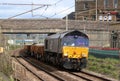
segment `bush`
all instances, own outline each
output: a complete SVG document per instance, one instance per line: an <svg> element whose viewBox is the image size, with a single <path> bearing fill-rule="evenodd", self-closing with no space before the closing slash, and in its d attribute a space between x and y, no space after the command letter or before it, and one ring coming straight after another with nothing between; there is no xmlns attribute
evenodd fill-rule
<svg viewBox="0 0 120 81"><path fill-rule="evenodd" d="M0 65L0 71L7 75L8 76L10 76L12 72L12 67L11 58L9 54L10 53L8 53L0 55L0 63L1 67Z"/></svg>

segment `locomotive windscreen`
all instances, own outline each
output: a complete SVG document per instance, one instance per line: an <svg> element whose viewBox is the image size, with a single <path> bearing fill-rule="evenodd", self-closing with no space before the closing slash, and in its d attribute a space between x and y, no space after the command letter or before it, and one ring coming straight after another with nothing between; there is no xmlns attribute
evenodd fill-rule
<svg viewBox="0 0 120 81"><path fill-rule="evenodd" d="M62 41L62 45L65 46L88 46L89 45L89 41L88 38L80 36L65 36Z"/></svg>

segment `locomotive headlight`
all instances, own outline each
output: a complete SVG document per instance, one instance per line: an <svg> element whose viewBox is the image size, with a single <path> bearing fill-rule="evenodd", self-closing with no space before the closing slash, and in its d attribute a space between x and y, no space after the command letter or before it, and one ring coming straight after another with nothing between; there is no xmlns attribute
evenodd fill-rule
<svg viewBox="0 0 120 81"><path fill-rule="evenodd" d="M83 53L82 56L83 57L87 57L87 55Z"/></svg>
<svg viewBox="0 0 120 81"><path fill-rule="evenodd" d="M65 52L64 56L68 56L67 52L66 54Z"/></svg>

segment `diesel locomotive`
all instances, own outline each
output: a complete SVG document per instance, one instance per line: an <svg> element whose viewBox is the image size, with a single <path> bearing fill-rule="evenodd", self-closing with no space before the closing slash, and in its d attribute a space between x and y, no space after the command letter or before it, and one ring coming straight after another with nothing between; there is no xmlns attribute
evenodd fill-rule
<svg viewBox="0 0 120 81"><path fill-rule="evenodd" d="M53 62L51 63L56 64L62 66L67 69L81 69L86 67L88 55L89 47L88 49L89 43L89 39L87 35L79 31L75 30L73 31L69 31L61 33L56 34L49 36L45 39L45 49L44 47L45 55L45 59L48 61Z"/></svg>
<svg viewBox="0 0 120 81"><path fill-rule="evenodd" d="M88 54L89 50L89 39L87 35L86 34L76 30L72 31L68 31L64 32L51 35L46 37L44 43L44 47L42 46L38 46L40 47L32 45L28 47L29 49L29 53L32 53L31 54L36 56L41 59L42 59L46 62L49 62L53 64L58 66L63 67L66 69L70 69L81 70L81 69L86 67L87 63ZM33 53L35 52L38 54ZM41 49L43 50L38 50ZM36 52L37 51L38 51L40 52ZM31 49L31 52L30 51Z"/></svg>

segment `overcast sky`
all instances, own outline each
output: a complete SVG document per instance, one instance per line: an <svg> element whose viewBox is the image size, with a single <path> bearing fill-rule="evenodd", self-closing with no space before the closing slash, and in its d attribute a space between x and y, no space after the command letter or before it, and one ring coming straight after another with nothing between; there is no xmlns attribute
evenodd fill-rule
<svg viewBox="0 0 120 81"><path fill-rule="evenodd" d="M38 7L41 7L39 6L23 5L8 5L4 3L8 3L21 4L33 4L31 3L36 4L48 4L52 5L47 7L48 6L46 6L32 12L27 13L20 16L14 17L17 18L47 18L45 17L52 18L61 18L70 13L74 11L75 9L75 3L74 1L76 0L0 0L0 19L6 19L17 15L25 12Z"/></svg>

